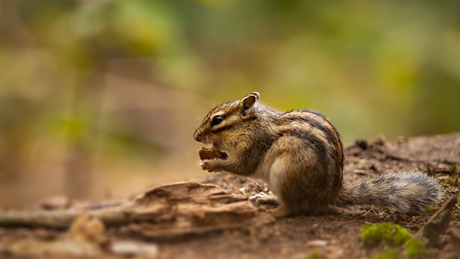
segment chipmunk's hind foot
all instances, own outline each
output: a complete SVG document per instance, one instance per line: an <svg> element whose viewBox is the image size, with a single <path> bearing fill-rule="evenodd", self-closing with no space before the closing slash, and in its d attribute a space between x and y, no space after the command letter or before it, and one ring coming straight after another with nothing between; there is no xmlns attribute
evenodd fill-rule
<svg viewBox="0 0 460 259"><path fill-rule="evenodd" d="M288 210L285 209L280 206L281 207L278 207L274 209L269 210L270 214L276 218L286 217L287 216L291 214Z"/></svg>
<svg viewBox="0 0 460 259"><path fill-rule="evenodd" d="M254 201L261 204L279 204L279 200L277 198L272 192L268 192L268 194L264 193L265 192L261 192L259 193L249 197L249 198L250 201Z"/></svg>

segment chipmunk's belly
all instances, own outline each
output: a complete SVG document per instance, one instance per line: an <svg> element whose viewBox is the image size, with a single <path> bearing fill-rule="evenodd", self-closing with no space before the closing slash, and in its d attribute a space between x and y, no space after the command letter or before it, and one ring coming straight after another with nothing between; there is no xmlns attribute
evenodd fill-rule
<svg viewBox="0 0 460 259"><path fill-rule="evenodd" d="M253 176L257 178L260 178L267 182L270 190L277 196L279 196L280 191L282 183L285 177L286 171L285 158L283 155L277 157L269 163L265 163L261 164Z"/></svg>

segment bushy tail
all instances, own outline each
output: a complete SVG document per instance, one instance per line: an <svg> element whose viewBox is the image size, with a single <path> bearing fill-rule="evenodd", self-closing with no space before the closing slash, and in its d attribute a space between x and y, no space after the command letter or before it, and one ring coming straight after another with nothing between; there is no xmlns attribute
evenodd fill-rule
<svg viewBox="0 0 460 259"><path fill-rule="evenodd" d="M415 172L411 173L395 173L385 174L368 182L365 182L355 186L346 188L341 192L335 205L342 207L356 205L373 205L381 207L387 207L394 208L403 213L410 214L416 214L424 212L428 206L440 200L442 196L442 189L440 184L434 179L420 172Z"/></svg>

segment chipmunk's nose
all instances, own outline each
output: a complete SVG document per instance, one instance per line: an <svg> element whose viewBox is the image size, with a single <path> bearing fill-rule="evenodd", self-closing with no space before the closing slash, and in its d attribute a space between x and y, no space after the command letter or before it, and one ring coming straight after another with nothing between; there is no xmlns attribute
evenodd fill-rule
<svg viewBox="0 0 460 259"><path fill-rule="evenodd" d="M202 140L202 138L199 133L198 130L196 130L193 135L194 140L199 141L197 142L201 142Z"/></svg>

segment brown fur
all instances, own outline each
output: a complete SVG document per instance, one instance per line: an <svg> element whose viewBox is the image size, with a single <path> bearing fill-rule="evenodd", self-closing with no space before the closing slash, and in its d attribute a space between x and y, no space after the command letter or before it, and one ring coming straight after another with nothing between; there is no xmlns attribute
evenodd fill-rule
<svg viewBox="0 0 460 259"><path fill-rule="evenodd" d="M278 216L306 213L314 214L325 213L332 205L341 206L371 204L394 207L408 213L418 212L440 198L440 187L438 183L425 177L420 173L414 173L405 178L388 175L367 183L346 189L342 189L343 149L339 134L329 120L320 113L309 110L295 110L283 113L273 109L259 102L259 93L252 93L238 100L225 103L214 108L206 116L194 134L194 140L208 144L212 144L213 148L227 153L229 158L203 160L201 166L210 172L225 171L240 175L262 178L268 183L270 188L279 200L280 208L272 213ZM222 120L218 123L213 124L217 115ZM389 191L396 191L396 194Z"/></svg>

